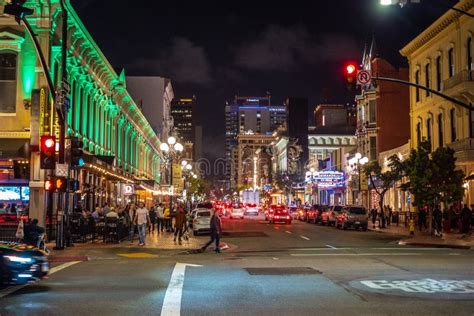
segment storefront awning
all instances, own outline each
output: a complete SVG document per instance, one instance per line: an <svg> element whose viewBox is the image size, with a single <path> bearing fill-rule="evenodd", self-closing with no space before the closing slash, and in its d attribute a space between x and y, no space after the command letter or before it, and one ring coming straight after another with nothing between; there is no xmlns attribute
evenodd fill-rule
<svg viewBox="0 0 474 316"><path fill-rule="evenodd" d="M29 143L29 139L2 139L0 143L0 159L29 159L30 149Z"/></svg>

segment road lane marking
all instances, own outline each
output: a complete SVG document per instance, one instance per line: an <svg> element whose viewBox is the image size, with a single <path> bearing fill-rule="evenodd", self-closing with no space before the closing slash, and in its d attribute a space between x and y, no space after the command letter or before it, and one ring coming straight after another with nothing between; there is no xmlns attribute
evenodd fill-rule
<svg viewBox="0 0 474 316"><path fill-rule="evenodd" d="M116 255L129 258L143 259L144 258L156 258L159 256L157 255L156 255L148 253L143 253L137 252L139 253L120 253Z"/></svg>
<svg viewBox="0 0 474 316"><path fill-rule="evenodd" d="M310 240L308 237L304 236L300 236L301 238L306 240Z"/></svg>
<svg viewBox="0 0 474 316"><path fill-rule="evenodd" d="M326 247L321 247L319 248L299 248L291 249L291 251L329 251L330 249ZM358 248L337 248L337 250L345 250L356 249Z"/></svg>
<svg viewBox="0 0 474 316"><path fill-rule="evenodd" d="M76 264L80 263L82 261L70 261L72 262L67 262L55 267L51 268L49 272L49 275L53 274L59 271L69 267Z"/></svg>
<svg viewBox="0 0 474 316"><path fill-rule="evenodd" d="M277 230L281 228L277 226L274 226L274 230L275 229Z"/></svg>
<svg viewBox="0 0 474 316"><path fill-rule="evenodd" d="M327 247L333 249L339 249L330 245L324 245Z"/></svg>
<svg viewBox="0 0 474 316"><path fill-rule="evenodd" d="M202 265L191 264L181 263L176 263L175 267L174 267L170 281L165 295L161 312L161 316L179 316L180 314L182 295L186 266L197 267L201 267Z"/></svg>
<svg viewBox="0 0 474 316"><path fill-rule="evenodd" d="M293 233L290 231L285 231L286 233L291 234Z"/></svg>
<svg viewBox="0 0 474 316"><path fill-rule="evenodd" d="M290 256L300 257L321 256L419 256L423 255L419 253L357 253L350 253L344 254L340 253L336 254L332 253L323 254L319 253L317 254L290 254Z"/></svg>
<svg viewBox="0 0 474 316"><path fill-rule="evenodd" d="M19 290L31 284L32 283L27 283L25 284L8 287L2 290L0 290L0 298L2 298ZM51 268L48 275L54 274L55 273L61 270L81 262L82 261L75 261L71 262L67 262L55 267Z"/></svg>

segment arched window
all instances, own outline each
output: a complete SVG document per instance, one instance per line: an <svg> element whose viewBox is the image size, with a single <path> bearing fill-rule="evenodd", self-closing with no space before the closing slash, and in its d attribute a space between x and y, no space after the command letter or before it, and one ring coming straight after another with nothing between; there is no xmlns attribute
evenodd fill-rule
<svg viewBox="0 0 474 316"><path fill-rule="evenodd" d="M0 113L16 113L16 93L17 67L17 54L13 52L9 51L0 52Z"/></svg>
<svg viewBox="0 0 474 316"><path fill-rule="evenodd" d="M415 75L415 83L419 85L420 83L420 71L418 70L416 70ZM415 93L416 91L416 102L419 102L420 100L420 90L417 86Z"/></svg>
<svg viewBox="0 0 474 316"><path fill-rule="evenodd" d="M441 91L441 79L442 81L441 72L442 67L441 64L441 56L438 56L436 59L436 87L437 91Z"/></svg>
<svg viewBox="0 0 474 316"><path fill-rule="evenodd" d="M457 138L456 131L455 111L455 110L453 107L450 111L450 122L451 138L451 142L455 142Z"/></svg>
<svg viewBox="0 0 474 316"><path fill-rule="evenodd" d="M454 76L455 69L454 60L454 48L450 48L448 51L448 74L450 78Z"/></svg>
<svg viewBox="0 0 474 316"><path fill-rule="evenodd" d="M430 67L430 63L427 63L425 66L425 83L427 88L430 88L430 83L431 85L430 78L430 72L431 68ZM427 98L429 95L430 97L430 93L429 90L425 90Z"/></svg>
<svg viewBox="0 0 474 316"><path fill-rule="evenodd" d="M422 131L421 122L418 122L417 124L416 133L417 140L417 144L418 146L421 142L422 136Z"/></svg>
<svg viewBox="0 0 474 316"><path fill-rule="evenodd" d="M443 127L444 129L443 122L443 115L440 113L438 116L438 133L439 143L439 147L443 147L444 143L444 138Z"/></svg>
<svg viewBox="0 0 474 316"><path fill-rule="evenodd" d="M473 70L472 59L472 38L470 37L468 37L467 42L467 48L466 46L467 52L467 68L469 71Z"/></svg>
<svg viewBox="0 0 474 316"><path fill-rule="evenodd" d="M426 121L427 140L431 143L432 137L432 122L431 118L428 118Z"/></svg>

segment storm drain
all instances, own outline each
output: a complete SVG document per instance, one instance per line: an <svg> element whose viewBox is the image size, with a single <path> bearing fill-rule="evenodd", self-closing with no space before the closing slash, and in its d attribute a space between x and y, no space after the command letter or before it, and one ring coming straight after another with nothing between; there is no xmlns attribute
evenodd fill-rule
<svg viewBox="0 0 474 316"><path fill-rule="evenodd" d="M278 268L245 268L246 271L251 275L306 275L321 274L322 272L318 270L308 267L280 267Z"/></svg>
<svg viewBox="0 0 474 316"><path fill-rule="evenodd" d="M228 238L250 237L268 237L268 235L263 232L257 231L253 232L251 231L248 231L244 232L223 232L223 236L224 236Z"/></svg>

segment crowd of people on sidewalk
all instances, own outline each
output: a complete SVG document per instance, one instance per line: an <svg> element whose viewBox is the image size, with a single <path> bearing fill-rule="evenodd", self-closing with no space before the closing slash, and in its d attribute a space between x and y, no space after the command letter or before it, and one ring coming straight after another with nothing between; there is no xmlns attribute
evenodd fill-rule
<svg viewBox="0 0 474 316"><path fill-rule="evenodd" d="M403 217L405 226L410 228L414 233L415 225L418 227L419 232L428 232L429 217L431 216L434 235L440 237L443 233L454 233L458 232L465 235L471 234L474 224L473 204L470 209L465 203L462 207L456 203L443 211L441 205L437 204L432 208L431 213L429 205L421 206L417 212L404 212ZM372 208L369 214L369 219L372 223L373 229L378 228L382 229L389 228L392 224L400 225L400 211L394 211L390 206L386 205L382 209Z"/></svg>

